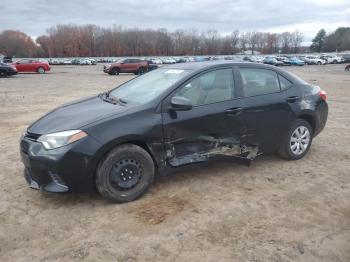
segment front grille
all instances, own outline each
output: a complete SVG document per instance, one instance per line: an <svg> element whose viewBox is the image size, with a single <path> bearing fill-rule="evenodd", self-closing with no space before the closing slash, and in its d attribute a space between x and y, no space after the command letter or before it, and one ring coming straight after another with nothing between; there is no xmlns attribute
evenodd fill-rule
<svg viewBox="0 0 350 262"><path fill-rule="evenodd" d="M29 133L31 132L26 132L24 136L24 138L26 138L32 141L37 141L37 140L40 136L39 134Z"/></svg>

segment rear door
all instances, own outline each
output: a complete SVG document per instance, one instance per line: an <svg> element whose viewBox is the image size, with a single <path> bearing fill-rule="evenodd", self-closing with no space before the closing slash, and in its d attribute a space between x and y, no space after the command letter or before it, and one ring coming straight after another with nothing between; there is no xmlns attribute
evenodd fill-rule
<svg viewBox="0 0 350 262"><path fill-rule="evenodd" d="M243 110L241 114L242 125L245 129L242 135L242 143L246 145L257 145L260 151L267 152L272 152L278 149L281 142L291 123L295 118L295 109L300 101L300 94L297 88L293 88L292 82L282 75L271 69L255 68L242 66L240 69L240 76L239 78L243 93L242 103L243 105Z"/></svg>
<svg viewBox="0 0 350 262"><path fill-rule="evenodd" d="M120 68L120 72L125 73L129 73L130 71L130 59L125 59L121 65Z"/></svg>
<svg viewBox="0 0 350 262"><path fill-rule="evenodd" d="M206 161L213 157L225 155L232 156L240 154L240 145L241 127L239 115L239 100L237 96L238 91L236 81L234 80L233 67L228 67L208 71L196 76L181 86L163 102L162 107L163 128L167 160L170 165L175 166ZM179 96L184 97L190 100L193 106L192 110L184 111L177 111L169 110L170 101L173 96Z"/></svg>

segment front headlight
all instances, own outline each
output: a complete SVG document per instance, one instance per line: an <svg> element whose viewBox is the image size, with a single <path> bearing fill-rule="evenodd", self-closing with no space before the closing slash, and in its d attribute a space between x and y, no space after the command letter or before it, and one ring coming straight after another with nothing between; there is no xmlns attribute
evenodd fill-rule
<svg viewBox="0 0 350 262"><path fill-rule="evenodd" d="M37 141L41 143L48 150L58 148L69 144L79 140L87 136L88 135L84 132L80 130L70 130L68 131L64 131L40 136Z"/></svg>

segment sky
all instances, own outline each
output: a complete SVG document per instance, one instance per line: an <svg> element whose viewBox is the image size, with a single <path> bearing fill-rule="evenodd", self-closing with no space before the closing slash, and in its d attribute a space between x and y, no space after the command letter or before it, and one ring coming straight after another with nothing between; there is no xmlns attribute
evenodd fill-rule
<svg viewBox="0 0 350 262"><path fill-rule="evenodd" d="M22 31L34 38L46 33L46 29L57 24L94 24L107 27L114 25L120 25L130 28L149 28L154 29L165 28L171 31L178 29L188 29L195 28L202 32L213 28L224 34L228 34L234 30L247 31L281 32L299 30L304 34L304 42L308 44L321 27L331 32L340 26L350 26L350 0L248 0L190 0L186 1L176 0L102 0L12 0L1 3L0 30L13 29Z"/></svg>

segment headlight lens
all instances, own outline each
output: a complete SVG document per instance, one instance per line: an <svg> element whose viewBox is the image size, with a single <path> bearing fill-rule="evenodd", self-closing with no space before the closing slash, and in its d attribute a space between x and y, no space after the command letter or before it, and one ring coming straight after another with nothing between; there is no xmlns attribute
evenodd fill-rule
<svg viewBox="0 0 350 262"><path fill-rule="evenodd" d="M41 143L48 150L58 148L69 144L79 140L87 136L88 135L84 132L80 130L70 130L68 131L64 131L40 136L37 141Z"/></svg>

